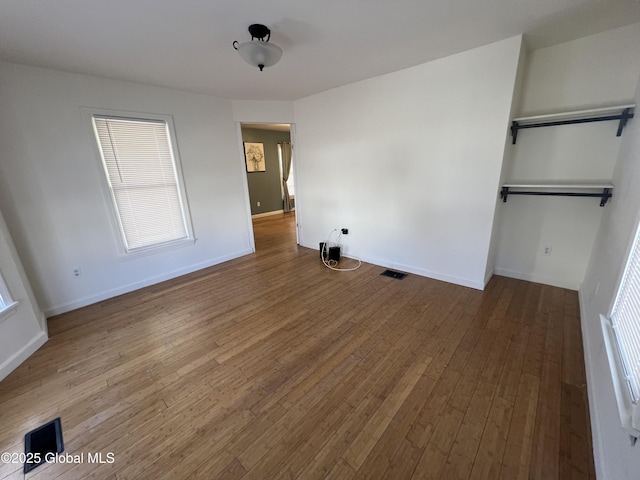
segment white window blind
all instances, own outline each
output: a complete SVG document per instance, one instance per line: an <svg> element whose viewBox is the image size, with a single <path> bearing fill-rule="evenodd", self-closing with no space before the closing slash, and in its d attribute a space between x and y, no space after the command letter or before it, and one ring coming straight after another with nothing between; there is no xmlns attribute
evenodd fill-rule
<svg viewBox="0 0 640 480"><path fill-rule="evenodd" d="M0 321L7 317L9 315L14 312L17 305L17 302L13 300L10 294L6 284L0 274Z"/></svg>
<svg viewBox="0 0 640 480"><path fill-rule="evenodd" d="M611 315L611 322L622 362L625 376L631 394L632 402L637 405L640 395L640 242L639 229L636 235L614 304Z"/></svg>
<svg viewBox="0 0 640 480"><path fill-rule="evenodd" d="M5 287L1 277L0 278L0 311L1 311L6 307L12 303L12 302L6 292L6 287Z"/></svg>
<svg viewBox="0 0 640 480"><path fill-rule="evenodd" d="M176 168L176 164L170 138L169 126L166 121L92 115L97 140L125 246L125 251L129 253L191 238L185 205Z"/></svg>

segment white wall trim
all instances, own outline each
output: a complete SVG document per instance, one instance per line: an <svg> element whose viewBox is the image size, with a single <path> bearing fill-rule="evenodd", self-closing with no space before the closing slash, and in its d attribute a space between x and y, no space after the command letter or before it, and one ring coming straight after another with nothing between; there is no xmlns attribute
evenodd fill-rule
<svg viewBox="0 0 640 480"><path fill-rule="evenodd" d="M602 409L598 404L598 397L593 387L598 384L591 366L595 364L589 346L593 344L590 338L588 338L590 330L587 326L587 314L584 306L586 302L581 288L578 292L579 302L580 318L582 334L586 376L590 418L592 435L592 442L596 474L596 478L604 478L606 459L603 446L601 441L602 435L601 421L599 413Z"/></svg>
<svg viewBox="0 0 640 480"><path fill-rule="evenodd" d="M209 267L250 254L255 253L250 249L246 249L223 256L183 268L171 271L136 282L121 286L117 288L104 291L96 295L88 296L75 301L51 307L45 310L46 317L57 315L89 305L123 294L127 293L152 285Z"/></svg>
<svg viewBox="0 0 640 480"><path fill-rule="evenodd" d="M40 331L25 345L21 349L6 360L0 365L0 382L5 378L14 370L41 347L48 339L46 332Z"/></svg>
<svg viewBox="0 0 640 480"><path fill-rule="evenodd" d="M495 268L494 273L497 275L533 282L567 289L576 291L580 291L581 283L566 281L555 278L542 276L534 274L518 272L506 269Z"/></svg>
<svg viewBox="0 0 640 480"><path fill-rule="evenodd" d="M383 265L386 268L391 268L414 274L433 279L450 283L479 290L484 290L484 283L470 280L454 276L439 273L413 266L400 264L393 262L387 266Z"/></svg>
<svg viewBox="0 0 640 480"><path fill-rule="evenodd" d="M0 308L0 323L8 318L17 312L18 302L14 301L9 304L5 306Z"/></svg>
<svg viewBox="0 0 640 480"><path fill-rule="evenodd" d="M246 170L246 164L242 131L241 122L236 121L237 146L238 150L238 163L241 173L243 193L245 202L245 209L247 214L246 218L247 224L247 229L249 240L249 244L254 254L255 250L255 238L253 228L251 213L251 204L248 183L248 178Z"/></svg>
<svg viewBox="0 0 640 480"><path fill-rule="evenodd" d="M493 267L485 276L483 290L484 290L491 279L495 273L495 269Z"/></svg>
<svg viewBox="0 0 640 480"><path fill-rule="evenodd" d="M433 279L479 290L484 290L485 285L481 282L477 282L462 278L439 273L413 266L394 262L383 259L365 256L349 253L349 255L343 255L351 258L358 259L364 262L379 266L385 268L397 270L408 273L414 274ZM311 246L307 244L301 244L301 246L319 251L319 246L315 245Z"/></svg>

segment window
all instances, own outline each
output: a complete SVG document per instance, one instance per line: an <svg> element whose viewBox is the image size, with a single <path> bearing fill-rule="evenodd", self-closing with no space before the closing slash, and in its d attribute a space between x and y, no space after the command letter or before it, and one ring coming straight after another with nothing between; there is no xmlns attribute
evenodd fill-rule
<svg viewBox="0 0 640 480"><path fill-rule="evenodd" d="M170 118L145 119L93 114L92 119L94 130L123 242L126 254L149 251L193 241L193 237L180 172L178 159L173 147L175 143Z"/></svg>
<svg viewBox="0 0 640 480"><path fill-rule="evenodd" d="M604 342L611 372L616 400L622 425L630 434L631 444L635 445L640 434L640 256L640 228L636 233L609 317L601 316Z"/></svg>
<svg viewBox="0 0 640 480"><path fill-rule="evenodd" d="M0 321L4 319L10 315L15 311L17 306L17 302L13 300L9 292L5 282L0 274Z"/></svg>
<svg viewBox="0 0 640 480"><path fill-rule="evenodd" d="M292 159L288 178L286 182L290 198L295 198L295 192L294 179L292 171L293 167L293 161ZM278 142L278 151L280 167L280 173L282 178L283 174L284 168L283 165L283 151L282 153L283 144ZM283 188L281 184L281 194L284 195Z"/></svg>
<svg viewBox="0 0 640 480"><path fill-rule="evenodd" d="M633 404L637 404L640 399L640 234L638 229L618 291L610 317L613 330L620 356L621 362L631 398Z"/></svg>

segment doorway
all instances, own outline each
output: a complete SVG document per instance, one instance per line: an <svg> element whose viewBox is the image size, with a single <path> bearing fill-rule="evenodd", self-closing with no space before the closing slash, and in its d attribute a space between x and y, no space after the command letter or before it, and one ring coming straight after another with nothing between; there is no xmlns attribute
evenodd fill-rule
<svg viewBox="0 0 640 480"><path fill-rule="evenodd" d="M239 125L244 157L247 192L250 209L254 248L257 251L263 243L263 239L258 237L269 231L268 224L279 225L279 230L291 228L297 246L298 238L296 205L295 159L292 146L292 126L288 124L264 123L243 123ZM255 228L258 223L261 228ZM288 179L284 183L283 178Z"/></svg>

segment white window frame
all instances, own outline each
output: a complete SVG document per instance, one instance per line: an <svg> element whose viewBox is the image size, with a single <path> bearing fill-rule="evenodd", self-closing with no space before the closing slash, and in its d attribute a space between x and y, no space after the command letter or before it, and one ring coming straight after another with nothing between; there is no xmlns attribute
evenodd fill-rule
<svg viewBox="0 0 640 480"><path fill-rule="evenodd" d="M0 275L0 322L7 318L16 312L18 303L17 301L14 301L1 274Z"/></svg>
<svg viewBox="0 0 640 480"><path fill-rule="evenodd" d="M106 191L108 194L114 229L117 233L120 256L121 260L127 260L193 245L195 241L184 181L173 119L170 115L90 108L83 108L84 113L88 116L91 131ZM128 248L125 234L114 194L111 186L102 151L101 144L94 121L94 117L103 117L146 122L164 122L166 126L172 155L181 210L185 225L186 236L183 238L135 248Z"/></svg>
<svg viewBox="0 0 640 480"><path fill-rule="evenodd" d="M608 315L601 317L606 350L613 379L614 387L621 423L631 436L631 443L635 444L640 435L640 393L637 387L640 382L640 371L632 365L640 360L640 355L635 347L640 341L640 319L637 326L623 319L621 313L631 308L635 311L640 310L639 294L640 278L640 225L637 225L635 234L627 255L624 269L619 281L614 299ZM632 332L631 336L623 332ZM626 319L633 318L627 314ZM615 319L621 317L617 324ZM632 289L635 293L631 294Z"/></svg>

